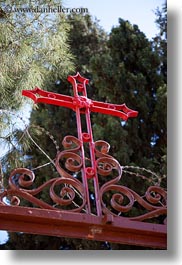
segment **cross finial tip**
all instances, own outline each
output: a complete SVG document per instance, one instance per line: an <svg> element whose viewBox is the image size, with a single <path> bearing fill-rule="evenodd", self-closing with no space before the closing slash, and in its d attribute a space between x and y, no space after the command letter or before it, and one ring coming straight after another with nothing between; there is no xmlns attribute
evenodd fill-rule
<svg viewBox="0 0 182 265"><path fill-rule="evenodd" d="M88 84L89 83L89 79L85 78L86 77L81 76L79 72L77 72L76 75L72 76L70 76L72 75L68 76L68 81L72 83L74 80L76 82L77 81L83 84Z"/></svg>

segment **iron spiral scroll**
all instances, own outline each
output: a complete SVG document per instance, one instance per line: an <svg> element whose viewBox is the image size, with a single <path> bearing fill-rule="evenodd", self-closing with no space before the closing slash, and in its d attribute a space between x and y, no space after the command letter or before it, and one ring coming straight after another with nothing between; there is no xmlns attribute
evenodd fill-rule
<svg viewBox="0 0 182 265"><path fill-rule="evenodd" d="M50 179L39 186L35 187L35 173L29 169L23 168L19 168L12 171L9 178L9 185L0 196L0 204L2 205L21 206L21 200L29 202L29 207L38 208L61 211L75 212L85 214L98 215L95 211L88 213L87 209L87 205L89 202L85 192L85 182L90 179L94 178L94 174L88 170L91 167L87 167L87 175L83 174L83 162L80 150L81 148L81 143L79 139L73 136L66 136L63 140L64 151L58 152L55 161L55 167L59 176ZM144 194L139 194L122 183L123 168L116 159L109 155L109 145L107 142L99 140L94 143L94 147L96 160L96 165L99 182L98 196L101 203L102 215L110 215L134 221L143 221L162 216L162 223L166 223L167 204L166 191L157 184L148 187ZM39 194L45 190L48 190L48 195L50 199L48 203L39 198ZM136 216L136 211L132 210L138 206L140 210Z"/></svg>

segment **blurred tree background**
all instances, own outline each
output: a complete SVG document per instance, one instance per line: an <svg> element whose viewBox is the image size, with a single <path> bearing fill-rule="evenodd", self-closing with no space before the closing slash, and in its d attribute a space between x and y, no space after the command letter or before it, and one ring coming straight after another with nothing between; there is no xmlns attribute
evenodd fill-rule
<svg viewBox="0 0 182 265"><path fill-rule="evenodd" d="M65 17L53 17L48 14L35 14L30 16L25 13L0 13L1 27L0 47L2 55L1 66L0 109L11 110L18 110L23 103L20 94L23 89L29 89L38 86L46 90L68 95L72 95L72 86L65 80L69 74L74 75L77 71L90 80L88 87L88 97L96 100L120 104L125 102L128 107L139 112L139 117L123 122L118 118L97 114L92 114L92 124L95 141L100 139L108 142L111 146L110 154L116 158L123 165L130 165L144 167L153 171L158 175L162 177L166 175L166 156L167 134L166 128L167 102L167 46L167 3L160 9L156 9L156 23L159 29L159 34L149 41L137 25L132 25L129 21L119 18L119 26L113 28L108 36L100 26L98 22L89 15L69 15ZM40 104L32 109L30 119L29 130L42 149L48 154L51 159L55 158L58 145L62 151L61 141L65 135L72 135L77 136L75 114L71 110L54 106ZM5 249L145 249L140 247L128 246L106 242L100 242L77 239L61 238L19 233L9 233L9 239L5 246ZM6 156L2 157L2 161L5 183L11 170L16 166L34 168L49 162L46 156L29 140L20 141L22 130L14 130L13 136L7 135L4 140L8 141L12 140L19 145L12 145L11 149ZM39 185L51 177L58 176L51 164L35 171ZM0 122L2 131L7 123L7 113L6 118L2 115ZM128 178L125 183L133 188L136 184L134 179ZM166 181L162 180L161 186L166 188ZM141 183L137 183L138 187L142 190ZM44 4L52 1L40 1ZM55 138L50 142L50 136ZM25 5L30 1L23 1ZM19 1L13 1L15 5Z"/></svg>

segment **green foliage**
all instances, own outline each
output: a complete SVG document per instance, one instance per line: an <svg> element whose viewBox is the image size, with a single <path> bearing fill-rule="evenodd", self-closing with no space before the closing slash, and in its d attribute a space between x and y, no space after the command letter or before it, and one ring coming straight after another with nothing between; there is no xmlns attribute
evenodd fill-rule
<svg viewBox="0 0 182 265"><path fill-rule="evenodd" d="M91 69L89 69L89 61L91 60L92 56L94 57L95 55L105 51L106 47L106 43L107 37L106 33L100 28L97 19L93 20L93 18L89 15L81 16L73 14L68 16L68 20L71 21L71 28L69 36L72 54L74 55L76 59L75 61L76 71L81 71L85 76L85 74L90 75L91 73Z"/></svg>
<svg viewBox="0 0 182 265"><path fill-rule="evenodd" d="M70 70L73 69L72 56L69 51L69 48L67 36L69 28L69 23L63 23L63 21L59 14L28 12L11 12L0 16L0 44L1 58L0 89L0 94L1 100L0 107L7 109L17 109L22 104L21 89L30 89L39 86L49 87L54 82L58 75L66 78ZM25 0L20 2L18 1L0 1L0 7L2 11L7 6L11 6L12 8L23 7L27 7L44 6L54 4L60 4L60 1L31 1Z"/></svg>
<svg viewBox="0 0 182 265"><path fill-rule="evenodd" d="M108 140L113 146L112 150L115 157L117 157L122 164L134 163L140 166L146 166L152 168L155 155L160 159L164 154L160 144L158 145L159 141L163 141L163 146L166 146L165 131L166 125L165 121L166 107L165 95L163 91L165 87L163 76L159 74L160 58L156 50L153 49L152 45L136 25L132 25L127 21L119 19L120 25L112 30L108 42L108 54L102 53L91 58L91 65L95 86L97 87L99 99L103 101L121 104L125 102L128 107L136 110L140 113L136 119L130 119L127 123L122 126L118 121L116 126L111 121L112 118L96 115L94 117L95 129L96 127L95 136L101 137L103 127L104 129L104 138ZM156 134L158 138L153 147L151 143ZM160 119L160 123L155 119ZM99 126L102 127L99 132Z"/></svg>
<svg viewBox="0 0 182 265"><path fill-rule="evenodd" d="M29 1L27 0L21 1L14 0L16 1L0 1L0 50L1 54L0 67L0 96L1 100L0 105L0 109L18 111L21 106L27 104L32 104L32 101L26 99L21 95L22 89L32 89L36 86L47 89L54 84L57 79L61 77L65 79L70 71L74 69L73 62L74 59L70 52L68 41L68 35L70 24L64 21L65 18L56 13L16 12L6 12L6 7L13 8L40 7L44 7L47 5L56 5L60 4L60 1ZM16 122L16 118L8 114L4 118L4 114L0 113L0 132L3 136L5 131L8 136L1 138L1 142L4 141L5 145L9 145L11 151L20 153L17 149L12 146L12 142L16 141L16 129L10 129L12 123ZM28 146L24 140L22 149L28 150ZM13 166L16 160L11 161Z"/></svg>
<svg viewBox="0 0 182 265"><path fill-rule="evenodd" d="M159 54L161 63L160 65L160 69L161 73L163 76L164 82L167 83L167 1L165 0L165 2L162 7L160 11L159 7L156 11L156 25L158 26L159 30L159 34L156 35L153 39L153 44L154 48L157 52Z"/></svg>

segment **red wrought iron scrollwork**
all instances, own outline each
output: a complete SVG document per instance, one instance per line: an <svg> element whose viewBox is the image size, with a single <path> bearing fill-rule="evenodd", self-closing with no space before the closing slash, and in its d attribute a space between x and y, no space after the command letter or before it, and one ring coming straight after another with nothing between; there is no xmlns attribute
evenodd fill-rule
<svg viewBox="0 0 182 265"><path fill-rule="evenodd" d="M34 207L38 207L45 209L60 210L90 214L95 214L88 211L90 199L86 194L86 188L83 180L78 180L74 175L79 175L83 169L83 165L82 158L80 154L81 146L80 140L73 136L66 136L63 140L63 145L66 150L58 153L55 160L55 166L60 177L50 179L39 187L34 188L34 184L35 176L33 171L25 168L19 168L12 171L9 180L9 188L0 194L0 204L7 205L21 205L21 199L28 201ZM102 210L101 215L108 214L131 220L142 221L154 218L160 216L165 216L167 212L167 194L165 190L158 186L149 186L145 193L146 194L139 194L133 190L119 183L122 177L122 167L117 160L108 154L109 149L109 145L106 141L95 141L96 168L99 180L98 195ZM42 192L49 187L49 196L51 199L51 205L38 198L38 194ZM135 203L142 207L145 213L141 214L141 209L138 216L126 215L133 211L131 211ZM87 167L86 174L87 178L91 179L95 177L95 172L92 172L92 167ZM166 223L166 219L164 219L164 223Z"/></svg>

